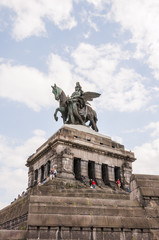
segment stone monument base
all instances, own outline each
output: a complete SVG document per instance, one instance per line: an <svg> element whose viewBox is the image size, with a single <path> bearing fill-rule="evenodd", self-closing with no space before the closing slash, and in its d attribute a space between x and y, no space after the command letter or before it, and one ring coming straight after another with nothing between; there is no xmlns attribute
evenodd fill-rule
<svg viewBox="0 0 159 240"><path fill-rule="evenodd" d="M53 240L103 240L107 239L112 240L155 240L159 239L159 176L143 175L132 175L132 163L135 159L133 153L124 149L124 146L112 140L108 137L82 126L73 126L65 125L60 129L32 155L27 159L28 173L28 189L25 195L21 197L5 208L0 211L0 240L35 240L39 239L44 240L48 239ZM51 168L57 169L57 177L51 180L48 176ZM96 183L95 189L90 188L90 179L94 179ZM121 188L118 188L116 181L119 178L121 182Z"/></svg>

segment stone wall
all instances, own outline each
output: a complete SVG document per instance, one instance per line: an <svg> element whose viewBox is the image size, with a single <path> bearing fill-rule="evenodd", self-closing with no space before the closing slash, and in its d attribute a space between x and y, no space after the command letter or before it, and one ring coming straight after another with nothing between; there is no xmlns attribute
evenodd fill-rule
<svg viewBox="0 0 159 240"><path fill-rule="evenodd" d="M149 229L135 229L135 230L127 228L100 228L90 227L92 228L84 227L40 227L38 228L34 227L30 227L29 229L28 238L33 240L37 239L41 239L41 240L45 239L58 240L78 240L76 239L85 240L107 240L105 239L112 240L149 240L153 239L152 237L152 233L150 233Z"/></svg>
<svg viewBox="0 0 159 240"><path fill-rule="evenodd" d="M27 231L21 230L0 230L0 240L26 240L27 238Z"/></svg>
<svg viewBox="0 0 159 240"><path fill-rule="evenodd" d="M159 211L159 176L152 175L134 174L133 174L131 178L131 186L130 184L131 195L130 195L132 200L137 199L143 206L144 207L152 207L156 205L156 207Z"/></svg>
<svg viewBox="0 0 159 240"><path fill-rule="evenodd" d="M27 195L16 200L8 206L0 211L0 229L21 229L23 230L27 228L27 222L29 203L29 198L28 193Z"/></svg>

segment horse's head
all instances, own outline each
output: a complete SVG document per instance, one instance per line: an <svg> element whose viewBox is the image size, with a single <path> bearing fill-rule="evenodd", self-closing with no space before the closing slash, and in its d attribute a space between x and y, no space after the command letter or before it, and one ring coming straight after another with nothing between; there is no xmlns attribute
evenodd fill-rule
<svg viewBox="0 0 159 240"><path fill-rule="evenodd" d="M53 85L55 86L51 86L52 88L52 92L55 96L56 101L57 100L60 100L60 97L63 90L60 88L56 86L56 84Z"/></svg>

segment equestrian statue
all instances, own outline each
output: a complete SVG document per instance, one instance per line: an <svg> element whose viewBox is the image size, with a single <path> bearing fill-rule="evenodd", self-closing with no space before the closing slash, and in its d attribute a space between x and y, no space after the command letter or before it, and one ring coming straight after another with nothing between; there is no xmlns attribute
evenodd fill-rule
<svg viewBox="0 0 159 240"><path fill-rule="evenodd" d="M98 131L97 124L96 126L97 120L97 116L96 112L92 109L88 101L92 101L95 98L99 97L100 95L99 93L93 92L83 92L82 87L81 87L79 82L77 82L75 88L75 92L72 93L71 97L65 95L64 91L60 88L56 86L56 84L53 85L55 86L51 86L52 88L52 92L55 96L55 100L59 101L59 107L55 110L54 117L57 122L58 118L57 115L58 111L61 112L64 124L78 124L86 126L86 124L89 120L89 125L93 130Z"/></svg>

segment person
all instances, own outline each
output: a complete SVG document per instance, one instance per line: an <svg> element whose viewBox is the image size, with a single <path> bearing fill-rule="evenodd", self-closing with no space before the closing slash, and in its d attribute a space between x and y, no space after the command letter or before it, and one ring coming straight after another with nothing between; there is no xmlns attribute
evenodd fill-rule
<svg viewBox="0 0 159 240"><path fill-rule="evenodd" d="M39 180L38 185L39 186L41 186L41 182Z"/></svg>
<svg viewBox="0 0 159 240"><path fill-rule="evenodd" d="M52 168L50 171L50 180L54 179L53 178L53 175L54 173Z"/></svg>
<svg viewBox="0 0 159 240"><path fill-rule="evenodd" d="M23 197L25 194L25 192L23 191L21 196Z"/></svg>
<svg viewBox="0 0 159 240"><path fill-rule="evenodd" d="M95 185L96 185L94 180L92 180L92 188L95 189Z"/></svg>
<svg viewBox="0 0 159 240"><path fill-rule="evenodd" d="M57 175L57 171L54 167L53 172L53 177L56 177Z"/></svg>
<svg viewBox="0 0 159 240"><path fill-rule="evenodd" d="M90 188L92 188L92 179L90 179Z"/></svg>
<svg viewBox="0 0 159 240"><path fill-rule="evenodd" d="M119 188L121 187L121 183L119 179L117 179L116 183Z"/></svg>

